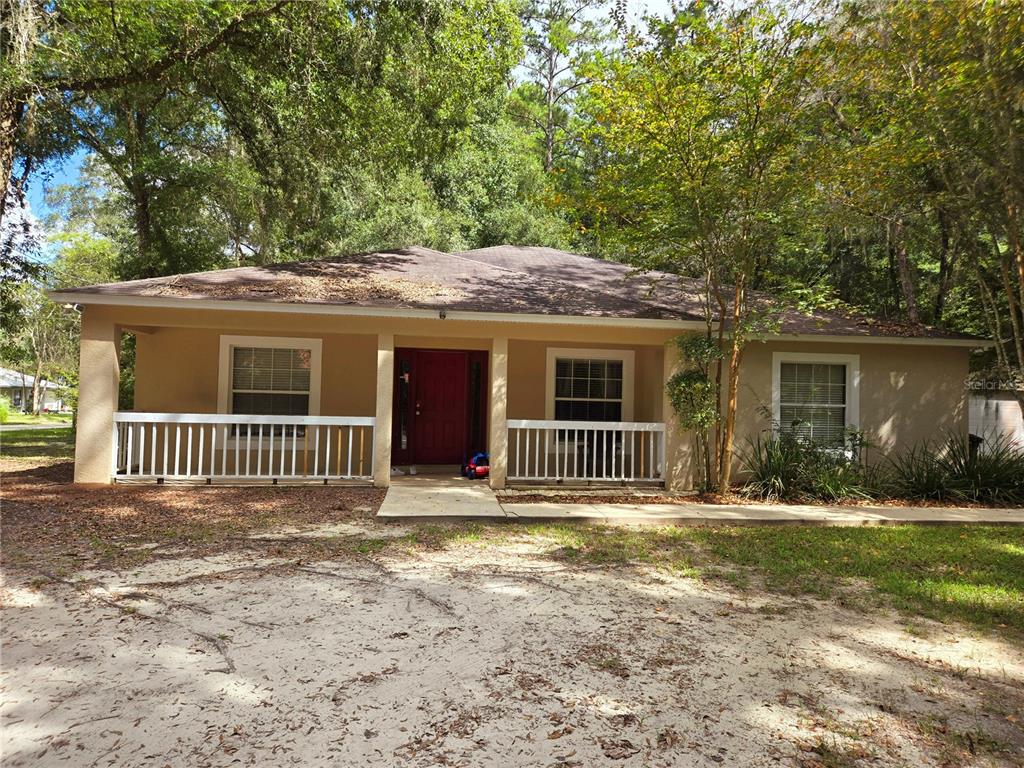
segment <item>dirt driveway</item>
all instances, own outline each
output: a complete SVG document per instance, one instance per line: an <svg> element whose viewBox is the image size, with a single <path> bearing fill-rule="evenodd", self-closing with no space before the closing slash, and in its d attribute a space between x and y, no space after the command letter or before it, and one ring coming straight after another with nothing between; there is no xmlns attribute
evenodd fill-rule
<svg viewBox="0 0 1024 768"><path fill-rule="evenodd" d="M599 565L568 561L553 538L508 526L500 536L426 535L355 512L355 497L329 521L306 515L258 531L236 527L220 542L134 536L118 557L103 558L103 541L89 554L79 551L72 528L62 531L62 547L5 566L2 677L3 763L12 766L440 765L507 766L1007 766L1024 764L1024 651L993 634L921 620L910 633L906 621L890 613L847 610L834 603L774 595L639 565ZM18 547L26 546L29 499L18 497L4 513ZM122 515L133 497L110 491ZM289 504L289 496L269 495L261 504Z"/></svg>

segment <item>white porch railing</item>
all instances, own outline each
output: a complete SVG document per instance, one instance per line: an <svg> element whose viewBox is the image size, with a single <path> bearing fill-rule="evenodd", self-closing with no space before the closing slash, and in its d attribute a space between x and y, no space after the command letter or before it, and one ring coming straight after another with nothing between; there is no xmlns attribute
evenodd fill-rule
<svg viewBox="0 0 1024 768"><path fill-rule="evenodd" d="M114 416L113 451L111 473L114 481L153 480L224 482L247 481L286 482L372 479L375 419L370 417L298 416L117 412Z"/></svg>
<svg viewBox="0 0 1024 768"><path fill-rule="evenodd" d="M665 425L661 423L552 421L544 420L508 420L509 458L508 479L512 481L568 483L612 482L619 483L664 482Z"/></svg>

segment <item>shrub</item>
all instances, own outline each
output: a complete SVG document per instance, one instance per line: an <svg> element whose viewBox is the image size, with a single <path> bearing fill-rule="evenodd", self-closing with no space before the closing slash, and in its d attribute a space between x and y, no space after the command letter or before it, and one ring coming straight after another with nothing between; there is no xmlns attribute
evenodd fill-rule
<svg viewBox="0 0 1024 768"><path fill-rule="evenodd" d="M838 457L818 451L817 461L809 466L806 488L809 495L815 498L836 501L847 499L872 499L878 494L872 486L871 476L860 464L844 456Z"/></svg>
<svg viewBox="0 0 1024 768"><path fill-rule="evenodd" d="M742 490L745 494L770 501L810 498L838 501L845 499L869 499L875 496L874 476L857 458L859 450L846 451L807 442L792 434L782 432L759 437L749 442L747 450L739 454L744 468L751 477Z"/></svg>
<svg viewBox="0 0 1024 768"><path fill-rule="evenodd" d="M5 424L8 422L12 408L11 402L7 396L0 396L0 424Z"/></svg>
<svg viewBox="0 0 1024 768"><path fill-rule="evenodd" d="M744 469L750 474L750 479L744 487L744 493L767 500L788 500L799 496L803 488L801 476L804 451L799 440L788 434L777 434L773 433L765 437L759 436L754 440L749 441L747 449L739 454Z"/></svg>
<svg viewBox="0 0 1024 768"><path fill-rule="evenodd" d="M1024 502L1024 450L1013 445L1005 437L993 438L977 449L971 446L970 438L958 435L949 435L943 443L937 445L929 442L920 443L904 453L888 458L886 488L888 495L901 499L961 502L965 501L989 504L1018 504Z"/></svg>
<svg viewBox="0 0 1024 768"><path fill-rule="evenodd" d="M925 442L914 446L903 454L887 457L885 484L887 494L893 497L905 499L941 500L949 496L948 476L939 453L931 443Z"/></svg>
<svg viewBox="0 0 1024 768"><path fill-rule="evenodd" d="M1003 436L986 442L979 450L973 449L968 439L958 436L952 436L948 439L942 462L952 496L975 502L991 504L1014 504L1024 502L1024 451L1012 444Z"/></svg>

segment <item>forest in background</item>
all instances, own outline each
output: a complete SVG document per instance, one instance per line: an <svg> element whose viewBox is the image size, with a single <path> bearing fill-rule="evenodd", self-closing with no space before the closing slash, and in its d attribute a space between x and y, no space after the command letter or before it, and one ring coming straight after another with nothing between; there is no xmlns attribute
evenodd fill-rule
<svg viewBox="0 0 1024 768"><path fill-rule="evenodd" d="M745 338L772 321L755 298L763 290L796 307L848 307L887 320L993 336L997 346L975 366L990 376L1018 380L1024 358L1024 4L1017 0L680 3L666 14L635 21L626 3L583 0L358 0L144 1L120 3L0 0L0 142L3 359L9 365L75 383L76 317L47 301L43 289L231 266L328 257L416 243L449 251L505 243L553 246L706 280L708 302L738 329L724 351L737 366ZM48 220L37 223L25 214L28 183L82 149L87 152L78 183L48 188Z"/></svg>

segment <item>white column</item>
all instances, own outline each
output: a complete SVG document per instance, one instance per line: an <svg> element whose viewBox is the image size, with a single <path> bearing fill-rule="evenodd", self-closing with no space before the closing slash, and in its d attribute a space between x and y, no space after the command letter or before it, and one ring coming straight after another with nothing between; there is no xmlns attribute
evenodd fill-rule
<svg viewBox="0 0 1024 768"><path fill-rule="evenodd" d="M394 334L378 334L377 355L377 375L376 420L374 434L374 465L373 482L376 487L386 488L390 485L391 464L392 426L394 371Z"/></svg>
<svg viewBox="0 0 1024 768"><path fill-rule="evenodd" d="M491 489L504 489L506 484L508 448L507 416L508 356L508 337L497 337L493 339L490 357L490 423L489 436L490 484Z"/></svg>
<svg viewBox="0 0 1024 768"><path fill-rule="evenodd" d="M119 383L119 356L120 328L111 320L103 317L101 309L86 306L83 310L81 319L79 387L75 451L75 471L74 478L76 483L110 483L113 449L113 415L117 408Z"/></svg>

